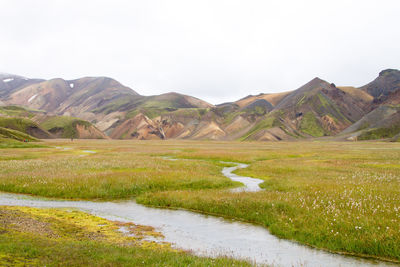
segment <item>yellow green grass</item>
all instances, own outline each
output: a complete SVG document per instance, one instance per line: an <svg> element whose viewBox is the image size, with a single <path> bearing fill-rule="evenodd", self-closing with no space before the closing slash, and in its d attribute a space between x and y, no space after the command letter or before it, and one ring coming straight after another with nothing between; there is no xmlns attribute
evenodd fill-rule
<svg viewBox="0 0 400 267"><path fill-rule="evenodd" d="M137 225L130 223L113 222L78 211L65 209L42 209L22 207L0 207L0 266L7 266L189 266L226 266L230 265L241 266L249 266L249 264L225 258L214 259L195 257L185 252L172 249L170 244L163 242L157 243L144 240L145 236L161 236L152 227ZM127 236L117 230L122 226L126 227L135 236Z"/></svg>
<svg viewBox="0 0 400 267"><path fill-rule="evenodd" d="M400 261L400 143L368 142L341 143L335 142L286 142L273 143L229 142L161 141L115 141L105 140L69 142L56 140L46 142L47 148L13 149L3 149L4 157L0 157L0 190L12 192L64 198L107 199L135 198L140 203L161 207L182 208L248 221L268 227L274 235L332 251ZM225 189L238 185L225 178L220 172L223 166L220 161L249 163L249 168L237 170L237 174L264 179L264 191L253 193L231 193ZM181 159L177 161L169 161L165 156ZM85 153L84 150L93 150L98 153Z"/></svg>
<svg viewBox="0 0 400 267"><path fill-rule="evenodd" d="M86 127L88 127L92 124L88 122L77 118L66 116L57 116L53 117L50 117L40 124L46 130L51 131L49 132L60 130L62 130L62 137L65 138L77 138L80 136L79 135L76 128L77 125L82 125Z"/></svg>

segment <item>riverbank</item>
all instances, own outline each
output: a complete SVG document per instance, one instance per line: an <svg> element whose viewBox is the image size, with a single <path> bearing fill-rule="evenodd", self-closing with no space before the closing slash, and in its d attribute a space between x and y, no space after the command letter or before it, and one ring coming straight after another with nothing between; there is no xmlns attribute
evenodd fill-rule
<svg viewBox="0 0 400 267"><path fill-rule="evenodd" d="M10 207L0 206L0 266L7 266L135 266L251 266L247 263L226 258L219 258L215 259L193 256L186 252L174 249L167 243L158 243L150 241L146 241L146 237L159 237L162 233L157 233L152 227L111 221L72 209L57 209L22 207ZM122 227L128 230L129 236L117 230Z"/></svg>
<svg viewBox="0 0 400 267"><path fill-rule="evenodd" d="M0 157L0 190L5 191L63 198L84 199L124 199L136 197L138 202L153 206L183 208L235 218L256 223L268 228L277 236L329 250L400 261L399 195L400 189L399 144L366 142L350 143L322 142L274 143L188 142L81 141L75 142L57 141L44 143L50 148L4 149ZM263 179L264 192L234 193L225 190L237 186L221 174L221 170L225 165L219 161L249 163L249 168L237 170L235 174ZM98 152L79 158L85 149ZM176 161L164 160L165 156L181 159ZM72 148L67 150L53 148L57 146Z"/></svg>

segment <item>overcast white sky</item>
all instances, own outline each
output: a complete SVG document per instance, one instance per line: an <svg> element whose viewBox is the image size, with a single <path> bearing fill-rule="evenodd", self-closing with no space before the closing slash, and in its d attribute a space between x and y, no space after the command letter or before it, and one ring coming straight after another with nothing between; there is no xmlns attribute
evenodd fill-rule
<svg viewBox="0 0 400 267"><path fill-rule="evenodd" d="M31 77L48 79L58 77L73 79L85 76L106 76L114 78L144 95L158 94L173 91L195 96L215 104L235 100L250 94L279 92L296 89L316 76L339 85L349 85L360 86L374 79L383 68L400 68L400 0L279 0L274 1L266 0L158 0L61 1L55 0L0 0L0 71Z"/></svg>

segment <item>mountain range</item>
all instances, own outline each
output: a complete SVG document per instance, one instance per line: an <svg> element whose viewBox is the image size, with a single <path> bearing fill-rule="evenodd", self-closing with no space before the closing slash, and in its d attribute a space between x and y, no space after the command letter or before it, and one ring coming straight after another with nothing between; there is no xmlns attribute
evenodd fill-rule
<svg viewBox="0 0 400 267"><path fill-rule="evenodd" d="M66 80L59 78L50 80L25 78L21 76L4 73L0 74L0 136L7 137L15 136L15 131L37 138L101 138L124 139L186 139L270 141L283 140L298 140L310 138L325 138L330 136L338 140L352 140L383 139L396 140L400 139L400 70L388 69L380 72L376 79L361 87L341 86L316 78L295 90L281 93L250 95L236 101L215 105L194 97L173 92L154 96L143 96L113 79L105 77L88 77L72 80Z"/></svg>

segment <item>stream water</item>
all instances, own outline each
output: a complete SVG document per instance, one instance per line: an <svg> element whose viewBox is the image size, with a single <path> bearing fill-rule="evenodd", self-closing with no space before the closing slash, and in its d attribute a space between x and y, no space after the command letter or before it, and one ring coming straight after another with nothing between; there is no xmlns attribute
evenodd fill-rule
<svg viewBox="0 0 400 267"><path fill-rule="evenodd" d="M222 171L223 175L234 181L241 182L244 186L232 189L231 191L234 192L254 192L262 190L259 185L265 181L263 180L249 177L239 176L233 173L236 169L239 169L248 167L248 165L247 164L228 162L224 162L222 163L234 164L237 166L229 167L224 167Z"/></svg>
<svg viewBox="0 0 400 267"><path fill-rule="evenodd" d="M191 251L197 255L217 257L218 256L228 256L240 259L246 259L258 264L268 264L276 266L385 266L398 266L390 263L375 261L329 253L293 242L280 239L270 234L268 230L262 227L246 223L228 220L216 217L203 215L192 212L180 210L172 210L153 208L142 206L133 201L94 202L88 201L70 201L56 200L5 193L0 193L0 205L40 207L69 208L77 208L81 210L107 219L153 226L165 236L164 241L172 243L176 247ZM231 172L246 165L238 165L224 168L223 173L228 177L244 183L247 188L241 190L256 191L255 184L263 180L237 176Z"/></svg>

